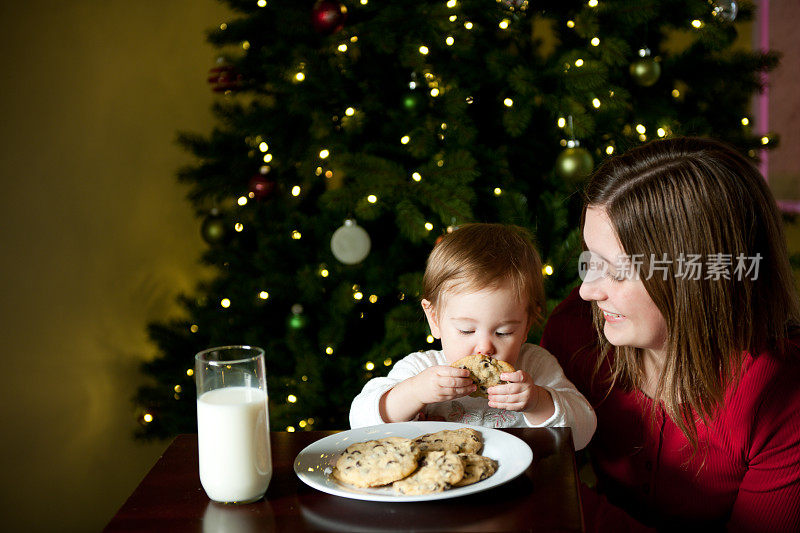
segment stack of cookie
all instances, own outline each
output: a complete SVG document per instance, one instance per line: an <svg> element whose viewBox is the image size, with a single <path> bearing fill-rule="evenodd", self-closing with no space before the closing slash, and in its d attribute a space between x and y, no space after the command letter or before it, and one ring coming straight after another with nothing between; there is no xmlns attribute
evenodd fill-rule
<svg viewBox="0 0 800 533"><path fill-rule="evenodd" d="M483 440L480 432L470 428L462 428L455 430L445 430L420 436L414 439L390 437L353 444L347 448L339 458L333 471L333 476L341 482L360 487L376 487L391 484L394 489L404 494L415 495L439 492L455 487L465 486L485 479L494 474L498 466L497 461L481 455Z"/></svg>

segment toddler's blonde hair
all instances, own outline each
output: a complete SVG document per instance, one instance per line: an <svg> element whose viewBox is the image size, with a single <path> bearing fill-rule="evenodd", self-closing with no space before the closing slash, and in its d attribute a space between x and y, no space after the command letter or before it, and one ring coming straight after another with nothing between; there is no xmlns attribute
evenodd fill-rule
<svg viewBox="0 0 800 533"><path fill-rule="evenodd" d="M464 225L444 236L434 248L428 258L423 280L422 298L429 301L434 308L441 307L446 292L470 292L499 286L509 281L520 302L525 302L530 326L541 322L545 301L541 260L529 231L519 226L489 223L473 223Z"/></svg>

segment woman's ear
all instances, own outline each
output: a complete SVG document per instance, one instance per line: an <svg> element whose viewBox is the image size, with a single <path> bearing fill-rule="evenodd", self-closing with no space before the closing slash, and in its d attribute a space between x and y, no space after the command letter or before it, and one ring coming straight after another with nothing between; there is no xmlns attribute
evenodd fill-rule
<svg viewBox="0 0 800 533"><path fill-rule="evenodd" d="M422 307L429 325L430 330L433 337L438 339L441 338L440 330L438 323L438 319L435 307L428 300L424 299L421 302Z"/></svg>

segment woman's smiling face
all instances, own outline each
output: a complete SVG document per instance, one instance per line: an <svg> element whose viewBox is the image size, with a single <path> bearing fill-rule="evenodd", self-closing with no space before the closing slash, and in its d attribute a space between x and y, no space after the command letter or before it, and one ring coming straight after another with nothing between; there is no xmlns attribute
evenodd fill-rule
<svg viewBox="0 0 800 533"><path fill-rule="evenodd" d="M583 233L585 243L595 262L594 268L584 280L580 288L580 296L585 300L595 302L603 313L604 319L604 334L611 344L617 346L628 346L650 350L655 354L660 354L664 347L667 336L666 321L647 292L637 272L633 270L624 268L626 255L605 210L601 207L589 207L586 211ZM604 266L598 269L597 262Z"/></svg>

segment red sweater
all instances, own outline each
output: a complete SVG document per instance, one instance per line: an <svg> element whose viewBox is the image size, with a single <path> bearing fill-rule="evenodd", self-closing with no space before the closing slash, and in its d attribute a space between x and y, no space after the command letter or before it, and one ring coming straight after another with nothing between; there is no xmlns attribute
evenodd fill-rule
<svg viewBox="0 0 800 533"><path fill-rule="evenodd" d="M707 426L698 423L699 451L693 456L687 440L660 405L656 407L654 420L651 415L652 401L640 391L626 392L615 388L608 396L600 381L609 371L609 367L601 368L599 379L591 380L598 354L597 337L592 325L590 304L580 299L576 289L552 312L540 343L559 359L567 376L594 406L599 426L588 448L598 479L598 489L603 496L584 490L584 514L588 530L637 531L641 526L607 503L618 506L641 523L661 528L723 529L738 531L800 531L800 337L791 339L787 357L781 360L767 352L744 358L741 382L726 392L724 402Z"/></svg>

